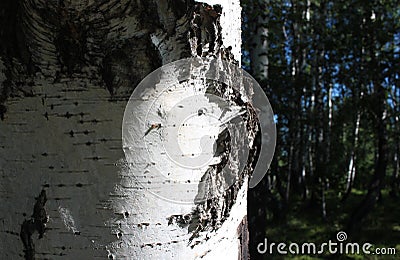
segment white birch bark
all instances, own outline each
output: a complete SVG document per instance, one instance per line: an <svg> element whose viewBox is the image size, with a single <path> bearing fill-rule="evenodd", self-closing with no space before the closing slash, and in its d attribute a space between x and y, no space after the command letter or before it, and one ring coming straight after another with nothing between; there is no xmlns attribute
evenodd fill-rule
<svg viewBox="0 0 400 260"><path fill-rule="evenodd" d="M168 1L105 1L98 3L91 1L62 1L62 6L52 2L23 0L21 4L20 15L23 37L31 55L30 61L36 72L25 80L22 60L13 59L5 64L3 56L0 63L1 90L19 80L24 83L3 102L7 110L0 124L0 206L0 246L3 256L8 259L34 259L27 257L29 250L36 259L94 259L98 258L141 259L246 259L242 254L246 245L247 176L238 182L229 194L223 194L208 208L203 206L201 223L215 223L211 225L191 223L196 228L190 231L185 218L199 205L171 203L139 189L135 183L129 182L129 172L122 165L121 129L126 97L130 95L132 86L158 66L157 55L165 63L197 54L189 30L194 25L191 2L172 4ZM240 62L240 6L238 0L218 1L207 0L208 5L221 4L222 10L218 23L207 24L207 16L200 27L202 38L202 56L215 55ZM49 219L42 239L37 238L40 229L35 226L44 213ZM37 211L35 201L44 188L48 201ZM21 242L21 233L31 236L33 248L29 249ZM219 25L221 29L220 42L215 44L213 52L209 51L211 41L218 37ZM171 94L171 103L178 97Z"/></svg>
<svg viewBox="0 0 400 260"><path fill-rule="evenodd" d="M242 245L238 233L238 229L246 215L247 203L247 178L241 185L228 215L224 216L224 208L229 207L226 203L224 191L212 201L216 204L212 208L215 212L203 205L195 202L198 191L198 185L193 185L184 190L170 182L189 180L193 182L200 180L206 173L209 165L198 170L183 169L169 160L162 148L157 142L158 134L149 133L149 147L145 147L143 139L144 128L129 133L130 141L126 143L128 166L123 171L124 176L117 192L120 197L112 201L116 211L121 213L128 212L129 216L117 221L115 233L122 234L119 240L113 243L109 248L110 254L117 258L156 259L239 259ZM222 46L231 46L233 56L240 62L240 7L238 1L227 1L222 4L221 26L222 30ZM184 90L190 86L174 87L170 93L161 95L166 86L158 86L150 98L145 93L145 99L155 99L161 110L162 114L171 110L173 106L182 100L196 94ZM141 122L147 115L150 121L145 123L157 123L160 118L156 111L149 114L149 105L132 107L133 112L138 119L128 123L131 129ZM164 190L163 195L169 194L176 202L161 198L147 191L138 183L142 181L156 184L151 186L158 191ZM161 77L166 77L171 85L178 84L178 78L173 69L165 72ZM164 48L173 43L165 42L162 34L153 36L153 42L158 46ZM151 174L158 167L175 177L164 178ZM196 138L196 127L190 127L180 134ZM196 152L192 143L182 143L183 152L187 151ZM210 42L203 43L203 53L209 54ZM215 135L215 129L209 129L201 135ZM201 119L191 121L192 125L202 124ZM168 61L179 59L179 55L174 57L169 55ZM205 27L206 32L201 32L203 38L206 33L211 33L209 28ZM215 225L207 224L206 218L217 223ZM204 18L202 26L210 26L206 24L208 18ZM139 171L144 174L136 174L138 178L131 177ZM215 4L218 2L208 1L208 4ZM127 109L125 119L131 111ZM179 196L186 197L180 201ZM193 50L192 55L198 55ZM204 87L200 85L193 89ZM187 202L182 205L181 201Z"/></svg>
<svg viewBox="0 0 400 260"><path fill-rule="evenodd" d="M267 27L268 21L268 15L265 13L268 7L269 1L258 0L256 1L252 1L251 5L253 9L253 13L259 14L250 25L253 32L250 40L252 45L250 50L251 62L251 68L255 77L259 80L268 80L268 69L269 65L268 52L268 33L269 31Z"/></svg>
<svg viewBox="0 0 400 260"><path fill-rule="evenodd" d="M350 153L350 159L348 167L347 174L345 196L346 197L350 194L353 187L354 182L356 174L356 171L355 162L357 158L357 154L356 151L358 147L359 131L360 127L361 113L360 111L357 111L356 121L354 131L354 140L352 149Z"/></svg>

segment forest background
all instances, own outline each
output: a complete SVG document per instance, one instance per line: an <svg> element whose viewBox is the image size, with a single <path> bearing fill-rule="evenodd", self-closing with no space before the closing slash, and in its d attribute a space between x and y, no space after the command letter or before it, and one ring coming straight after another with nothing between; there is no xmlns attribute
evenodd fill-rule
<svg viewBox="0 0 400 260"><path fill-rule="evenodd" d="M275 156L268 175L259 186L249 192L249 207L250 225L253 253L257 244L267 237L270 242L325 242L336 237L337 232L342 230L348 233L348 241L369 242L378 247L392 247L400 251L400 212L397 207L400 191L399 160L400 140L400 81L400 10L398 1L385 0L361 1L328 1L324 0L280 1L262 1L243 1L243 65L261 84L270 100L276 116L278 135ZM358 257L350 254L351 259Z"/></svg>

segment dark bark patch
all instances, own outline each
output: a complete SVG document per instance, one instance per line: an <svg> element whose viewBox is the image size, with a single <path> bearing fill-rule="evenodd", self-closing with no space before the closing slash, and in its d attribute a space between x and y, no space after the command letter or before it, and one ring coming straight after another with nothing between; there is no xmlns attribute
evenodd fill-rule
<svg viewBox="0 0 400 260"><path fill-rule="evenodd" d="M86 48L86 33L83 25L73 21L67 20L62 24L55 41L56 48L59 51L61 64L66 71L70 75L76 71L80 71L84 64L85 64L85 60L84 56L87 51Z"/></svg>
<svg viewBox="0 0 400 260"><path fill-rule="evenodd" d="M114 99L118 99L118 97L129 97L132 91L145 76L161 65L161 59L160 55L156 49L148 46L153 46L150 40L150 36L148 35L142 36L144 37L129 40L119 48L109 51L103 60L101 71L101 75L106 87Z"/></svg>
<svg viewBox="0 0 400 260"><path fill-rule="evenodd" d="M62 72L71 75L76 72L77 73L82 72L82 68L90 63L90 55L96 50L89 47L88 38L90 37L103 36L100 31L100 36L98 30L93 23L88 22L88 20L93 11L93 6L88 6L84 12L78 12L72 9L62 1L55 7L52 8L55 10L49 10L47 13L55 17L54 19L49 19L49 21L55 29L55 35L54 44L58 52L57 56L61 65ZM91 32L97 32L93 36Z"/></svg>
<svg viewBox="0 0 400 260"><path fill-rule="evenodd" d="M195 203L197 209L192 213L193 217L188 229L192 235L189 241L190 244L194 238L198 237L200 232L207 230L217 230L229 216L232 207L236 201L238 193L243 184L243 179L250 175L254 163L258 156L258 147L256 142L249 151L248 160L245 167L238 177L240 177L221 194L213 183L230 183L228 180L234 176L220 174L230 158L229 158L231 146L231 137L228 130L220 132L217 141L216 155L221 156L221 162L209 168L209 169L203 177L199 185L198 192ZM229 88L224 84L211 84L211 81L207 90L208 93L222 97L228 98L247 111L242 117L244 122L246 122L247 133L251 133L251 138L255 138L259 128L256 114L254 108L248 103L244 103L239 92L235 90L232 94L228 90ZM212 217L203 218L200 216L210 216ZM194 242L191 246L195 247L196 243ZM248 236L245 238L248 240Z"/></svg>
<svg viewBox="0 0 400 260"><path fill-rule="evenodd" d="M3 120L4 120L4 116L7 110L7 109L4 105L0 104L0 119Z"/></svg>
<svg viewBox="0 0 400 260"><path fill-rule="evenodd" d="M210 5L203 3L197 3L194 8L194 12L193 17L191 23L190 38L194 38L194 41L196 46L192 46L192 49L196 49L196 54L199 56L216 55L220 50L222 43L222 28L220 24L220 17L222 13L222 7L219 5L210 6ZM208 50L203 49L207 43L209 45Z"/></svg>
<svg viewBox="0 0 400 260"><path fill-rule="evenodd" d="M2 22L2 26L0 26L0 39L7 39L0 41L0 53L4 54L6 57L15 58L23 64L27 66L26 68L29 72L33 73L35 70L33 63L32 64L31 54L29 50L25 35L22 29L23 24L22 17L23 17L21 5L21 1L9 0L2 0L0 3L0 19Z"/></svg>
<svg viewBox="0 0 400 260"><path fill-rule="evenodd" d="M183 17L194 4L194 1L192 0L168 0L170 8L175 15L175 17L179 18Z"/></svg>
<svg viewBox="0 0 400 260"><path fill-rule="evenodd" d="M189 225L192 219L192 215L191 214L187 214L185 215L173 215L167 218L168 222L168 226L169 225L175 224L174 223L183 228Z"/></svg>
<svg viewBox="0 0 400 260"><path fill-rule="evenodd" d="M46 191L42 190L39 196L36 198L36 202L34 206L33 213L30 219L25 219L21 226L20 237L22 241L24 248L24 256L26 260L31 260L35 259L35 248L32 236L36 230L39 234L39 239L43 238L46 228L46 224L48 221L48 216L45 207L46 201L47 203Z"/></svg>
<svg viewBox="0 0 400 260"><path fill-rule="evenodd" d="M242 220L237 229L237 233L240 243L239 241L239 246L238 251L239 249L239 255L238 260L245 260L250 259L249 248L249 234L247 217L246 215Z"/></svg>

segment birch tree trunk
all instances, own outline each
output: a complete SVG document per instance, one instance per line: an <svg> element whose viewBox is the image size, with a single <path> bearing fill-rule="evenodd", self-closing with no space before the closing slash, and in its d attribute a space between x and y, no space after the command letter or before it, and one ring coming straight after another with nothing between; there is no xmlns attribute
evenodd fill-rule
<svg viewBox="0 0 400 260"><path fill-rule="evenodd" d="M356 167L355 163L357 158L357 154L356 151L358 147L359 133L361 116L361 112L357 110L357 113L354 131L354 136L353 145L351 149L350 156L349 167L348 165L347 176L346 187L342 201L345 201L351 193L356 175Z"/></svg>
<svg viewBox="0 0 400 260"><path fill-rule="evenodd" d="M268 56L268 15L266 11L269 5L269 1L258 0L256 1L248 1L245 12L253 15L248 17L248 32L244 32L248 38L249 45L250 67L253 76L260 82L262 82L263 87L268 88L268 67L269 63ZM266 177L264 178L257 187L248 191L248 209L250 241L250 252L252 256L258 254L257 247L259 241L263 241L265 237L265 232L267 229L266 221L267 215L267 210L271 210L268 206L260 207L263 203L267 204L274 199L271 193L271 188Z"/></svg>
<svg viewBox="0 0 400 260"><path fill-rule="evenodd" d="M146 0L109 0L105 1L73 0L48 1L42 0L5 0L1 2L0 49L0 179L1 206L0 221L0 248L5 259L94 259L107 257L111 259L248 259L246 207L247 179L245 175L219 197L201 204L174 204L146 193L129 180L129 170L124 169L121 136L122 120L126 103L133 89L147 74L164 64L187 57L215 57L240 64L240 0L215 1L205 0L203 4L192 1ZM255 134L256 122L249 122L250 140Z"/></svg>

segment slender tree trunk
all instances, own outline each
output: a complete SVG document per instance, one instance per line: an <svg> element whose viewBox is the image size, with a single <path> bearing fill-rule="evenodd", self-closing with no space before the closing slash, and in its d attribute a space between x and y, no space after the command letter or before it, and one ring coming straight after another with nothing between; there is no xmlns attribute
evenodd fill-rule
<svg viewBox="0 0 400 260"><path fill-rule="evenodd" d="M385 111L384 106L385 102L383 90L383 87L378 85L376 87L378 98L380 105L378 105L377 114L378 117L377 122L377 139L378 144L377 151L377 158L376 162L374 175L369 187L367 194L363 200L359 205L353 212L348 223L347 227L350 232L354 231L361 227L362 221L368 213L372 210L376 203L380 198L381 194L381 190L384 186L384 179L386 174L387 160L387 137L385 119Z"/></svg>
<svg viewBox="0 0 400 260"><path fill-rule="evenodd" d="M399 171L400 165L399 160L400 148L399 141L397 137L396 144L396 148L394 156L393 165L392 183L391 186L391 194L393 197L397 197L398 195L400 184L400 169Z"/></svg>
<svg viewBox="0 0 400 260"><path fill-rule="evenodd" d="M394 99L394 113L396 113L397 114L393 117L395 118L393 125L394 141L395 141L394 146L393 165L393 169L391 186L391 190L390 194L394 197L397 197L400 187L400 157L399 159L400 153L400 139L399 134L400 120L398 115L400 112L399 106L400 98L400 87L396 87L394 95L393 93L392 95Z"/></svg>
<svg viewBox="0 0 400 260"><path fill-rule="evenodd" d="M268 56L268 15L269 0L258 0L249 2L251 14L255 14L252 19L249 23L251 32L249 42L250 40L250 47L251 69L253 75L258 81L262 82L268 79L268 67L269 63Z"/></svg>
<svg viewBox="0 0 400 260"><path fill-rule="evenodd" d="M344 195L342 199L342 203L343 202L347 199L350 194L353 187L354 181L356 174L356 170L355 163L357 158L356 157L356 151L358 146L359 132L360 126L361 112L357 110L356 123L355 121L354 132L354 136L352 149L350 155L350 159L348 168L347 173L347 178L346 187Z"/></svg>
<svg viewBox="0 0 400 260"><path fill-rule="evenodd" d="M208 5L187 1L127 1L57 1L7 0L2 2L0 33L9 40L0 42L0 79L1 83L0 100L0 152L1 204L0 246L6 259L39 259L63 256L69 259L121 258L138 259L192 259L199 257L214 259L219 256L231 259L245 259L249 258L246 212L247 178L222 195L222 199L213 201L206 205L177 205L154 197L140 190L135 183L130 182L129 172L122 162L121 126L126 102L135 86L149 73L163 64L191 56L216 56L240 63L240 6L237 0L224 1L220 7L217 1L207 0ZM194 219L193 209L202 215Z"/></svg>
<svg viewBox="0 0 400 260"><path fill-rule="evenodd" d="M373 114L375 119L376 135L377 141L376 156L377 156L375 165L374 174L370 183L368 191L364 199L353 212L349 220L347 227L349 231L354 231L361 227L362 221L365 217L374 207L381 196L381 191L385 184L384 182L386 174L388 151L388 146L387 142L388 138L387 133L387 125L386 92L385 87L381 84L381 80L377 72L372 75L374 102ZM379 69L378 62L376 58L376 50L373 24L370 17L366 17L366 32L368 33L367 44L369 55L371 59L369 66L372 68Z"/></svg>

